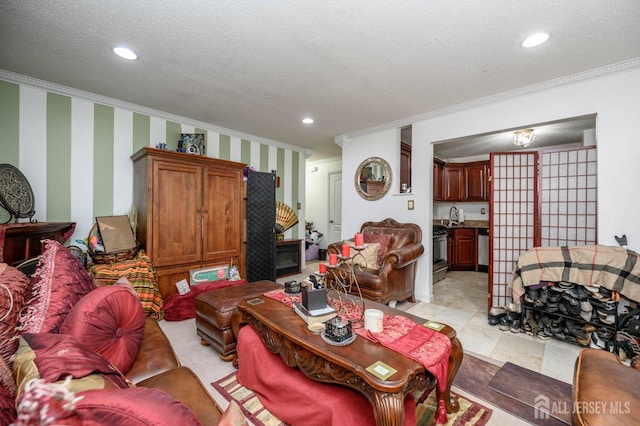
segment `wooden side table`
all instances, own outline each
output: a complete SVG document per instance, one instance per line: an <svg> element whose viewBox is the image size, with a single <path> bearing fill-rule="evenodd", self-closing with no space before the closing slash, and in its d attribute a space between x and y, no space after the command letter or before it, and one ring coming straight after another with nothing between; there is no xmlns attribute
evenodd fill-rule
<svg viewBox="0 0 640 426"><path fill-rule="evenodd" d="M76 225L75 222L37 222L33 223L13 223L0 225L0 262L14 266L28 259L39 256L42 252L42 246L41 241L44 239L50 239L63 243L73 234Z"/></svg>

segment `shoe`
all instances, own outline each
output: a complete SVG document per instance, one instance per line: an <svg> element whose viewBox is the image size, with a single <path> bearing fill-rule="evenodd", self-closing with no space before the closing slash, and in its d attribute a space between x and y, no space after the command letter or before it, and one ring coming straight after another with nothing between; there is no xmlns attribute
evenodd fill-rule
<svg viewBox="0 0 640 426"><path fill-rule="evenodd" d="M539 292L538 300L544 304L546 304L549 300L549 291L547 287L545 286L540 289Z"/></svg>
<svg viewBox="0 0 640 426"><path fill-rule="evenodd" d="M556 292L550 292L549 295L549 302L558 303L562 300L562 293Z"/></svg>
<svg viewBox="0 0 640 426"><path fill-rule="evenodd" d="M504 331L510 330L509 329L511 325L511 320L505 315L500 320L499 330Z"/></svg>
<svg viewBox="0 0 640 426"><path fill-rule="evenodd" d="M513 321L509 329L511 332L516 333L520 333L521 331L521 320L519 319L517 319Z"/></svg>

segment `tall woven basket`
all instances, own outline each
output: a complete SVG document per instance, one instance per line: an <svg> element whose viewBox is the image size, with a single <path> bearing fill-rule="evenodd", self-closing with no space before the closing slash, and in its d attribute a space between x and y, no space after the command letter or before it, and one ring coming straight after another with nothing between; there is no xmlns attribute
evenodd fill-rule
<svg viewBox="0 0 640 426"><path fill-rule="evenodd" d="M88 244L88 251L95 264L106 264L135 259L139 250L139 244L136 240L136 244L133 248L119 250L111 252L105 252L95 251L91 249L90 244ZM89 241L92 235L97 235L97 224L94 224L89 233L88 239Z"/></svg>

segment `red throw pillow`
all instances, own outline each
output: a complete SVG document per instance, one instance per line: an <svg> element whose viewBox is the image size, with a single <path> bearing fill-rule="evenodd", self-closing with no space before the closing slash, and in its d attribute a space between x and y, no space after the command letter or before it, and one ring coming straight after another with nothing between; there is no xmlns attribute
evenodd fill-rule
<svg viewBox="0 0 640 426"><path fill-rule="evenodd" d="M24 332L35 333L57 333L65 318L72 308L83 296L96 288L94 283L88 273L73 254L65 247L56 241L52 240L44 240L45 248L33 278L33 290L34 296L22 312L20 320L20 327Z"/></svg>
<svg viewBox="0 0 640 426"><path fill-rule="evenodd" d="M11 359L17 349L18 343L18 331L16 327L18 323L20 312L27 303L30 296L30 291L31 287L29 278L17 269L4 263L0 263L0 357L10 369L12 364Z"/></svg>
<svg viewBox="0 0 640 426"><path fill-rule="evenodd" d="M120 425L137 426L160 425L200 425L200 423L187 407L164 392L157 389L141 388L74 391L69 389L65 383L48 383L41 381L33 381L19 398L17 413L22 420L22 424L38 425L45 424L84 426Z"/></svg>
<svg viewBox="0 0 640 426"><path fill-rule="evenodd" d="M145 319L142 308L136 292L129 283L96 288L80 300L66 317L60 329L60 333L72 335L81 343L100 354L122 372L126 373L134 362L144 335Z"/></svg>
<svg viewBox="0 0 640 426"><path fill-rule="evenodd" d="M70 335L47 333L25 333L20 338L19 348L14 360L14 375L18 386L17 397L23 392L27 383L31 380L41 378L48 383L62 381L69 376L73 379L71 383L71 391L77 391L91 389L128 388L132 383L111 364L99 354L83 345Z"/></svg>
<svg viewBox="0 0 640 426"><path fill-rule="evenodd" d="M365 244L372 243L380 243L380 245L377 256L377 269L381 266L384 258L388 252L389 248L389 244L391 239L391 236L387 234L376 234L364 233L363 235Z"/></svg>
<svg viewBox="0 0 640 426"><path fill-rule="evenodd" d="M15 421L16 417L15 400L13 394L8 390L0 386L0 425L10 425Z"/></svg>
<svg viewBox="0 0 640 426"><path fill-rule="evenodd" d="M191 411L183 404L173 398L168 394L156 388L136 388L113 390L91 390L78 393L82 398L76 405L74 412L76 416L80 418L83 426L114 425L182 425L202 425ZM58 424L69 424L64 422Z"/></svg>
<svg viewBox="0 0 640 426"><path fill-rule="evenodd" d="M3 359L0 358L0 388L5 389L13 395L15 394L16 388L15 382L13 376L12 369L5 363ZM15 340L18 341L18 339Z"/></svg>

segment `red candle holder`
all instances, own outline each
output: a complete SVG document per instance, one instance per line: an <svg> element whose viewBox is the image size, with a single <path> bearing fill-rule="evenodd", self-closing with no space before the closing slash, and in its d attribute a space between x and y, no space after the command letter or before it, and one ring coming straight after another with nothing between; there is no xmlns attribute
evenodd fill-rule
<svg viewBox="0 0 640 426"><path fill-rule="evenodd" d="M333 253L329 255L329 265L332 266L336 266L337 264L337 254L333 254Z"/></svg>
<svg viewBox="0 0 640 426"><path fill-rule="evenodd" d="M343 258L347 258L350 257L350 246L347 244L343 244L341 247L341 254Z"/></svg>
<svg viewBox="0 0 640 426"><path fill-rule="evenodd" d="M354 238L356 247L360 247L364 246L364 237L362 233L356 233Z"/></svg>
<svg viewBox="0 0 640 426"><path fill-rule="evenodd" d="M325 274L327 270L326 268L326 264L322 263L320 263L319 266L319 273L321 274Z"/></svg>

